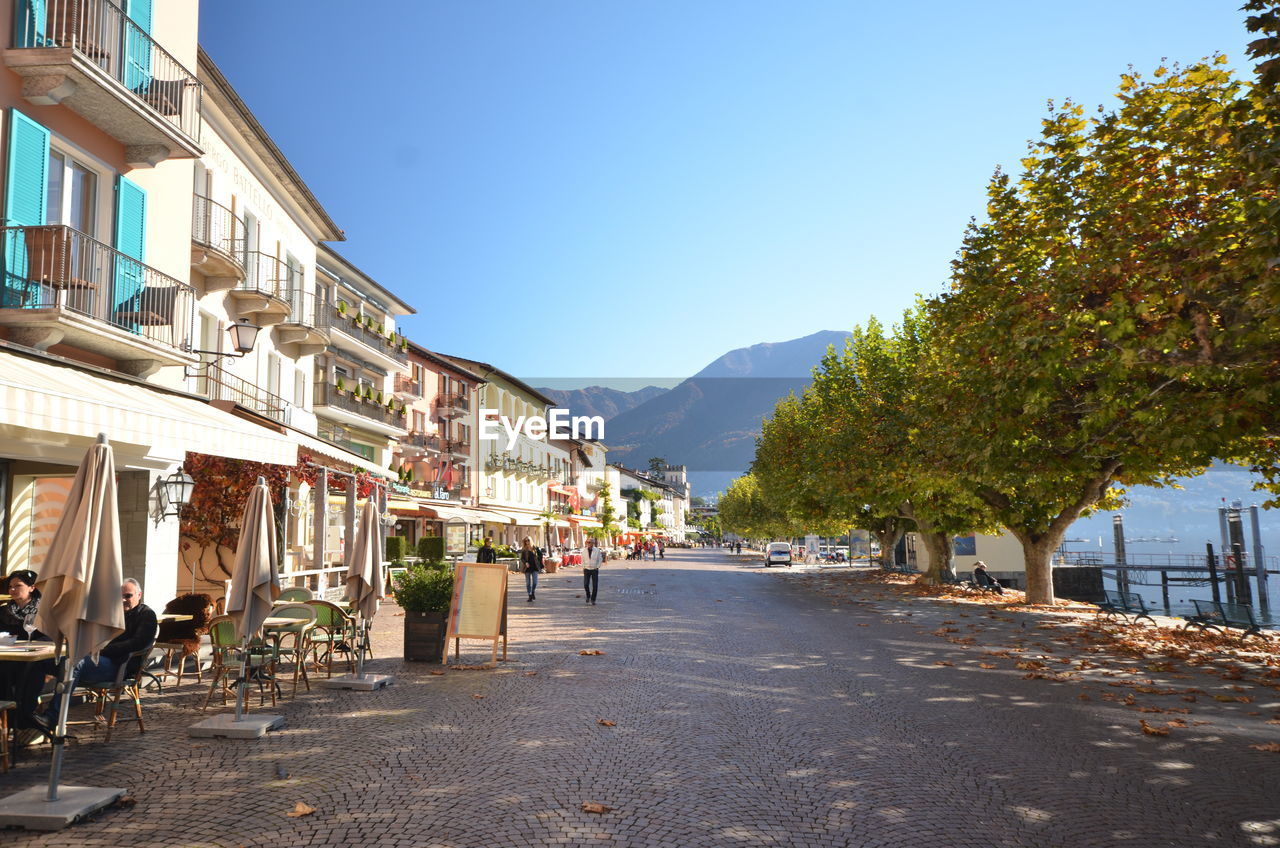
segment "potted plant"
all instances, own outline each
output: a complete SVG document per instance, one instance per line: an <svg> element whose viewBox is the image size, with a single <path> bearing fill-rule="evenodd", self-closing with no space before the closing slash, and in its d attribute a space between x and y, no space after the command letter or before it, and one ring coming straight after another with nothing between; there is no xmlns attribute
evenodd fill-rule
<svg viewBox="0 0 1280 848"><path fill-rule="evenodd" d="M440 664L444 653L446 624L453 593L453 570L447 563L438 560L425 564L415 564L396 577L393 584L393 596L404 611L404 659Z"/></svg>

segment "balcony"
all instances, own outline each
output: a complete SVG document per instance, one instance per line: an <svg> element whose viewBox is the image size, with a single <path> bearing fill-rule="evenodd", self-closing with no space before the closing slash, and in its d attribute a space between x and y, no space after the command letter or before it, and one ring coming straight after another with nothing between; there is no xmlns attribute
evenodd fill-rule
<svg viewBox="0 0 1280 848"><path fill-rule="evenodd" d="M79 114L125 146L126 161L133 167L151 167L169 158L198 158L203 152L198 143L203 85L122 11L113 0L22 0L16 3L12 46L4 51L5 66L22 77L22 97L36 106L61 104Z"/></svg>
<svg viewBox="0 0 1280 848"><path fill-rule="evenodd" d="M245 263L246 227L243 221L228 208L205 197L197 195L193 198L193 217L191 267L205 278L205 291L217 291L231 288L244 281L247 275Z"/></svg>
<svg viewBox="0 0 1280 848"><path fill-rule="evenodd" d="M456 457L470 457L470 446L467 442L458 440L446 440L443 444L443 452Z"/></svg>
<svg viewBox="0 0 1280 848"><path fill-rule="evenodd" d="M420 459L426 457L430 454L439 454L442 448L441 441L438 435L434 435L422 433L411 433L399 442L401 454L408 458Z"/></svg>
<svg viewBox="0 0 1280 848"><path fill-rule="evenodd" d="M344 301L332 306L331 319L331 326L355 341L360 342L363 348L355 348L367 353L369 348L387 360L388 370L395 370L408 363L407 343L403 337L393 333L389 336L377 331L378 325L372 315L362 314Z"/></svg>
<svg viewBox="0 0 1280 848"><path fill-rule="evenodd" d="M403 399L409 400L420 399L422 396L422 387L420 381L413 379L407 375L397 374L395 378L395 394Z"/></svg>
<svg viewBox="0 0 1280 848"><path fill-rule="evenodd" d="M438 395L434 403L436 415L452 419L466 415L470 408L469 395L451 393Z"/></svg>
<svg viewBox="0 0 1280 848"><path fill-rule="evenodd" d="M209 366L206 374L203 378L203 393L207 395L211 401L237 405L282 424L287 423L287 412L289 405L284 399L256 385L227 372L216 363Z"/></svg>
<svg viewBox="0 0 1280 848"><path fill-rule="evenodd" d="M195 300L192 288L68 226L3 227L4 272L0 285L0 326L8 327L10 340L42 351L60 343L114 359L120 371L144 377L165 366L189 364L195 360L189 352Z"/></svg>
<svg viewBox="0 0 1280 848"><path fill-rule="evenodd" d="M228 292L228 297L237 313L237 317L247 319L263 327L272 326L282 322L290 315L292 308L287 298L290 276L288 264L276 257L257 251L246 251L244 261L246 274L243 280Z"/></svg>
<svg viewBox="0 0 1280 848"><path fill-rule="evenodd" d="M322 353L329 341L329 310L322 294L298 289L290 289L286 298L291 312L276 326L275 331L278 344L296 346L295 355L302 356Z"/></svg>
<svg viewBox="0 0 1280 848"><path fill-rule="evenodd" d="M407 427L406 415L403 409L390 409L384 404L360 395L359 389L340 389L330 383L316 382L315 387L314 405L319 412L322 406L326 414L357 427L363 427L382 434L398 437L402 436Z"/></svg>

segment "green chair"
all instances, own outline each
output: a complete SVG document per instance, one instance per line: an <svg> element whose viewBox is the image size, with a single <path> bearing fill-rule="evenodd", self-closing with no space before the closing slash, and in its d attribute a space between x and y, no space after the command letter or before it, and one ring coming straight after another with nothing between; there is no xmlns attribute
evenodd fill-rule
<svg viewBox="0 0 1280 848"><path fill-rule="evenodd" d="M95 716L101 720L105 709L110 711L106 721L106 732L105 741L109 742L118 717L118 705L121 697L127 695L133 702L135 718L139 725L139 732L145 732L141 702L143 672L142 666L150 656L154 646L154 642L144 648L130 654L124 663L119 666L114 680L105 682L82 684L80 688L93 695L97 701Z"/></svg>
<svg viewBox="0 0 1280 848"><path fill-rule="evenodd" d="M214 618L209 625L209 634L213 652L210 688L202 709L206 710L215 691L221 686L223 705L227 705L227 697L235 695L233 685L243 672L254 677L259 685L260 705L265 703L263 688L264 683L270 682L272 707L276 706L277 686L274 678L276 659L275 646L268 646L259 641L251 642L248 652L248 667L246 671L244 652L236 634L236 624L232 617L224 615Z"/></svg>
<svg viewBox="0 0 1280 848"><path fill-rule="evenodd" d="M294 602L306 602L313 599L314 595L311 590L304 587L294 587L283 590L277 599L277 603Z"/></svg>
<svg viewBox="0 0 1280 848"><path fill-rule="evenodd" d="M353 674L355 670L354 652L357 639L355 619L334 603L322 600L313 600L307 603L316 611L316 624L310 635L313 661L317 670L324 664L328 678L332 676L333 657L335 653L345 653L350 670Z"/></svg>
<svg viewBox="0 0 1280 848"><path fill-rule="evenodd" d="M271 613L272 618L283 618L294 619L296 623L273 626L267 630L267 635L272 639L277 662L282 659L289 659L294 665L292 693L295 697L300 678L310 692L310 687L306 667L306 659L311 633L316 623L316 612L310 603L288 603L274 608Z"/></svg>

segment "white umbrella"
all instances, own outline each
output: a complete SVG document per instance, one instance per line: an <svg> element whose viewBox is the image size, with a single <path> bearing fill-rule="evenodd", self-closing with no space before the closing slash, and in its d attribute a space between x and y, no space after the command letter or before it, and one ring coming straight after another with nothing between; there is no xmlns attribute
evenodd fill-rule
<svg viewBox="0 0 1280 848"><path fill-rule="evenodd" d="M262 626L281 590L276 566L278 550L270 491L263 477L259 477L250 494L243 513L240 534L234 561L227 612L236 622L237 634L243 645L243 659L237 693L236 720L240 719L243 707L245 677L249 669L249 642Z"/></svg>
<svg viewBox="0 0 1280 848"><path fill-rule="evenodd" d="M363 649L364 629L376 614L384 591L382 553L380 542L381 517L378 513L374 500L371 496L366 501L357 523L354 543L349 550L347 581L347 596L359 618L357 629L357 676L363 676Z"/></svg>
<svg viewBox="0 0 1280 848"><path fill-rule="evenodd" d="M56 644L66 642L63 675L47 801L57 801L73 666L84 656L94 655L125 629L123 606L119 594L123 580L116 485L113 452L105 434L100 434L78 469L36 585L42 595L37 614L36 628L50 636Z"/></svg>

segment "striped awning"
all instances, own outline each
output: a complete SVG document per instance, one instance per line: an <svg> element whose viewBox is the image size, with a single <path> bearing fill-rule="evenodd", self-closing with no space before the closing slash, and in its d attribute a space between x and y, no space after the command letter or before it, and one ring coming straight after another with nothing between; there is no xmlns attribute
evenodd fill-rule
<svg viewBox="0 0 1280 848"><path fill-rule="evenodd" d="M60 462L69 453L82 455L99 433L105 433L119 454L156 461L183 461L186 451L281 465L296 465L297 446L284 436L213 407L202 400L156 389L142 384L18 354L0 351L0 440L7 455L24 455Z"/></svg>

